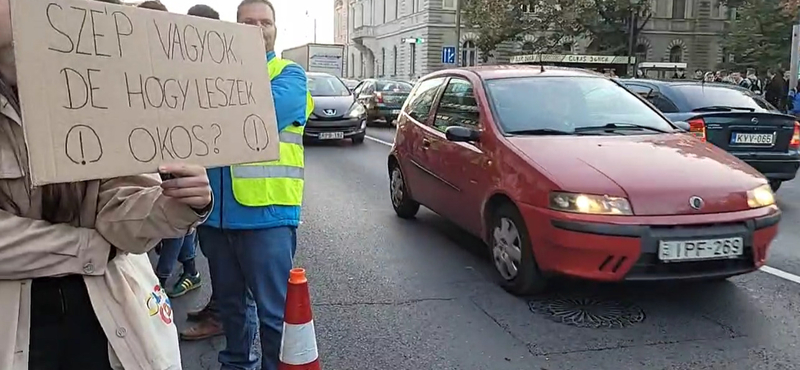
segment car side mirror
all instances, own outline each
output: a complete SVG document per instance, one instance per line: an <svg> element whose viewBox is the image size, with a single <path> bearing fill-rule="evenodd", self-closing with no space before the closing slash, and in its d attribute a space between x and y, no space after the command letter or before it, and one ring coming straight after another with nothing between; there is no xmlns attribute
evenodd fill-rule
<svg viewBox="0 0 800 370"><path fill-rule="evenodd" d="M449 126L445 131L445 135L448 140L454 142L478 142L481 134L479 131L471 129L461 126Z"/></svg>
<svg viewBox="0 0 800 370"><path fill-rule="evenodd" d="M682 121L673 121L672 123L676 126L682 130L686 132L690 131L690 126L688 122Z"/></svg>

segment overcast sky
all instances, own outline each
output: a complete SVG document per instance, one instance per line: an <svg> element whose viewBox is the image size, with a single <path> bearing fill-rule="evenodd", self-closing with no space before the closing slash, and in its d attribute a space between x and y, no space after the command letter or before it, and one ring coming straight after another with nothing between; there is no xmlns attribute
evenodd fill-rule
<svg viewBox="0 0 800 370"><path fill-rule="evenodd" d="M278 56L281 50L307 43L312 42L314 34L313 29L314 19L317 19L317 43L333 43L333 0L273 0L276 10L278 34L276 45ZM209 5L219 12L223 20L235 21L238 0L160 0L172 12L185 14L191 6L199 3Z"/></svg>

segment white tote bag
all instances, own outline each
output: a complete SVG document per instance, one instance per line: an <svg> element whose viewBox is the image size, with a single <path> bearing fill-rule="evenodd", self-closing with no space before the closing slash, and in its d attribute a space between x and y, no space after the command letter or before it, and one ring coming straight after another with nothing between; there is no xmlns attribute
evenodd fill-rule
<svg viewBox="0 0 800 370"><path fill-rule="evenodd" d="M148 355L149 364L147 370L181 370L181 362L178 335L174 320L171 303L164 290L159 284L147 255L137 255L129 254L122 258L118 258L113 261L126 284L123 291L116 289L115 296L119 293L128 299L134 299L124 304L127 318L133 328L141 338L146 338L141 345ZM113 370L131 370L123 368L113 350L109 350Z"/></svg>

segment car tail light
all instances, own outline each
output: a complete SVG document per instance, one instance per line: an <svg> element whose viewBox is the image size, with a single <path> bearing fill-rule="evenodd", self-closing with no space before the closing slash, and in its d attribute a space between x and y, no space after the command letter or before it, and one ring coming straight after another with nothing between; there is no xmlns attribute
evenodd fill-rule
<svg viewBox="0 0 800 370"><path fill-rule="evenodd" d="M793 133L789 146L792 149L800 149L800 122L795 121L794 125L794 129Z"/></svg>
<svg viewBox="0 0 800 370"><path fill-rule="evenodd" d="M698 138L702 141L706 141L706 128L704 120L701 118L695 118L687 121L690 127L689 132L693 135Z"/></svg>
<svg viewBox="0 0 800 370"><path fill-rule="evenodd" d="M376 102L379 103L383 103L383 97L381 92L376 92L375 94Z"/></svg>

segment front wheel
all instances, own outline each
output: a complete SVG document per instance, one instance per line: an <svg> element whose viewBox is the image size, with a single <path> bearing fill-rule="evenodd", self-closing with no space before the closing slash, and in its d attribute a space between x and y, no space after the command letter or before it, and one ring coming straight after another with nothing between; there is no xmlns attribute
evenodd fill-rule
<svg viewBox="0 0 800 370"><path fill-rule="evenodd" d="M412 199L411 198L407 186L405 182L405 178L399 165L395 163L390 172L390 194L393 207L398 217L405 219L411 219L415 217L419 210L420 204Z"/></svg>
<svg viewBox="0 0 800 370"><path fill-rule="evenodd" d="M771 188L773 191L774 192L778 190L782 184L782 181L780 180L769 180L769 184Z"/></svg>
<svg viewBox="0 0 800 370"><path fill-rule="evenodd" d="M510 204L504 204L497 208L492 216L489 229L491 233L489 240L493 262L496 270L502 279L500 285L509 292L518 296L523 296L541 293L547 286L546 278L542 276L534 256L531 240L525 224L516 207Z"/></svg>
<svg viewBox="0 0 800 370"><path fill-rule="evenodd" d="M357 135L352 137L351 139L353 144L362 144L364 143L366 134L364 133Z"/></svg>

